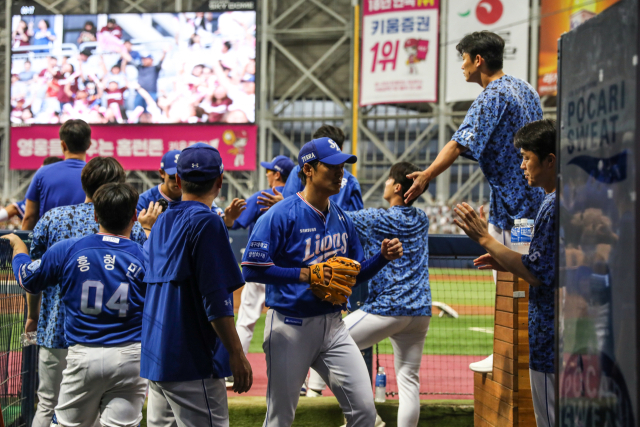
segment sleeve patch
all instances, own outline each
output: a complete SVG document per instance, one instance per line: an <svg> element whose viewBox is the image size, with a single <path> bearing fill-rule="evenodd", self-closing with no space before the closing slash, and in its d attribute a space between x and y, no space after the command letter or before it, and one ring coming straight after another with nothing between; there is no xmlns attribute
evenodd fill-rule
<svg viewBox="0 0 640 427"><path fill-rule="evenodd" d="M251 241L249 245L249 249L256 249L261 250L268 251L269 247L269 243L268 242L260 241Z"/></svg>
<svg viewBox="0 0 640 427"><path fill-rule="evenodd" d="M27 267L28 270L33 273L38 270L41 264L41 260L38 260L31 262Z"/></svg>
<svg viewBox="0 0 640 427"><path fill-rule="evenodd" d="M269 262L269 257L268 252L264 251L265 250L253 249L248 250L245 255L247 261L258 262Z"/></svg>

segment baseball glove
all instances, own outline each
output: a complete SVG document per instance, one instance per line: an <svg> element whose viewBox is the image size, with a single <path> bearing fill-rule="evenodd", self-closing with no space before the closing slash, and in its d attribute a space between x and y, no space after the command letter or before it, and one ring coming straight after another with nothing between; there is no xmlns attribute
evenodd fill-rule
<svg viewBox="0 0 640 427"><path fill-rule="evenodd" d="M334 256L326 262L317 264L310 266L310 289L314 295L324 301L330 302L335 305L341 305L346 303L348 298L352 293L351 288L356 284L356 277L359 273L361 267L359 262L343 257ZM328 284L325 284L325 265L331 268L331 274Z"/></svg>

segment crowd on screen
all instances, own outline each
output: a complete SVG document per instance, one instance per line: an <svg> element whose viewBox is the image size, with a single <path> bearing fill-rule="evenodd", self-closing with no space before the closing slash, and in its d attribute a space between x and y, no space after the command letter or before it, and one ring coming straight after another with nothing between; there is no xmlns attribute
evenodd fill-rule
<svg viewBox="0 0 640 427"><path fill-rule="evenodd" d="M37 19L35 32L34 23L21 20L14 24L11 87L11 124L59 124L71 119L81 119L93 124L159 123L246 123L255 121L255 12L226 12L221 14L207 13L175 14L177 31L174 37L162 37L151 40L132 39L118 23L117 15L112 15L99 31L95 22L88 20L77 36L75 54L68 49L55 49L57 36L51 29L54 16Z"/></svg>

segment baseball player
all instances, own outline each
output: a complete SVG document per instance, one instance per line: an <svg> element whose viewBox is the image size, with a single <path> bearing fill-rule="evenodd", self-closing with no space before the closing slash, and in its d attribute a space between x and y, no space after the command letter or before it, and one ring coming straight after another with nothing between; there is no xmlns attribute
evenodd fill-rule
<svg viewBox="0 0 640 427"><path fill-rule="evenodd" d="M247 282L242 291L236 326L237 331L245 354L247 355L253 335L255 325L261 314L265 301L265 284ZM266 174L269 187L265 192L272 194L274 190L281 192L294 165L293 161L285 156L277 156L270 162L261 162L261 166L267 170ZM258 191L246 200L246 210L237 218L232 229L247 228L250 232L258 219L263 213L257 203L262 192Z"/></svg>
<svg viewBox="0 0 640 427"><path fill-rule="evenodd" d="M369 291L367 299L361 307L344 318L344 323L359 349L368 348L386 338L390 338L394 351L394 363L400 398L397 425L401 427L414 427L418 425L420 413L420 368L425 339L431 318L431 297L428 266L428 238L429 220L424 211L411 206L414 202L404 203L403 196L413 182L406 176L421 169L411 163L401 162L392 166L385 187L383 197L389 205L388 209L366 209L355 212L347 212L347 216L353 221L364 249L365 256L373 256L385 238L396 236L402 239L404 256L386 266L368 283ZM318 374L312 369L307 397L319 396L325 384ZM384 427L382 420L376 419L376 426Z"/></svg>
<svg viewBox="0 0 640 427"><path fill-rule="evenodd" d="M66 427L92 426L98 417L102 426L137 426L141 419L147 384L140 376L140 345L145 287L143 280L145 273L143 247L126 237L130 235L136 219L135 207L138 197L136 190L127 183L111 183L101 187L94 195L94 206L100 229L99 233L83 237L64 240L51 247L40 260L30 261L26 245L15 235L6 236L14 249L13 269L19 283L28 293L36 293L60 283L65 312L65 336L70 345L55 413L58 422Z"/></svg>
<svg viewBox="0 0 640 427"><path fill-rule="evenodd" d="M344 211L328 198L340 191L345 163L355 163L356 156L342 153L338 145L329 138L318 138L304 145L299 154L300 178L305 186L303 191L278 203L258 220L250 237L243 259L243 273L247 281L266 283L266 303L270 308L267 314L263 347L266 356L268 380L267 397L267 410L264 426L275 427L288 427L293 423L300 390L310 367L314 368L329 385L339 402L347 420L347 426L374 426L376 415L370 378L364 361L343 323L341 313L354 285L370 279L391 260L402 257L402 244L396 239L382 241L381 251L365 261L363 251L354 226Z"/></svg>
<svg viewBox="0 0 640 427"><path fill-rule="evenodd" d="M15 202L5 208L0 209L0 222L9 221L12 217L17 216L21 220L23 219L26 211L26 197L21 201ZM51 156L44 159L42 166L45 166L63 161L63 159L55 156Z"/></svg>
<svg viewBox="0 0 640 427"><path fill-rule="evenodd" d="M197 143L183 150L178 160L176 183L182 190L182 201L171 204L154 225L145 247L149 258L145 280L148 285L144 309L142 343L141 376L150 380L149 400L147 412L148 426L229 426L226 389L224 377L234 374L234 391L241 393L250 389L252 382L252 373L235 329L232 292L242 286L244 282L230 245L226 228L221 218L211 212L210 206L222 186L223 165L218 150L204 143ZM221 343L228 352L221 357Z"/></svg>
<svg viewBox="0 0 640 427"><path fill-rule="evenodd" d="M182 196L182 191L176 182L177 161L181 152L180 150L171 150L163 155L160 166L159 173L164 182L156 187L153 187L141 194L137 206L138 212L148 208L150 203L163 199L170 203L180 201ZM224 222L227 227L232 227L235 221L245 208L246 202L242 199L235 198L225 210L218 207L214 200L211 204L211 210L223 218Z"/></svg>
<svg viewBox="0 0 640 427"><path fill-rule="evenodd" d="M360 185L355 177L345 169L339 193L331 196L330 200L339 206L345 211L356 211L364 208ZM299 177L301 167L296 165L292 171L281 194L276 190L272 196L269 192L263 192L262 197L259 197L259 204L265 206L264 210L266 210L271 206L284 198L292 196L303 190L304 185ZM345 135L341 129L330 125L322 125L313 135L314 139L326 137L332 139L342 151Z"/></svg>
<svg viewBox="0 0 640 427"><path fill-rule="evenodd" d="M180 201L182 193L175 180L176 168L177 161L180 154L180 150L171 150L163 155L158 172L163 180L162 184L151 188L140 195L136 209L139 212L148 207L150 202L156 202L160 199L164 199L168 202Z"/></svg>

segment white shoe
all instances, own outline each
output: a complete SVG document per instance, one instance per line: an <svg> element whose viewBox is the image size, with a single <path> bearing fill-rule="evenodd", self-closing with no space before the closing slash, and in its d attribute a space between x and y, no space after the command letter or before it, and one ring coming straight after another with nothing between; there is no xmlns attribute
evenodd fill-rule
<svg viewBox="0 0 640 427"><path fill-rule="evenodd" d="M234 377L232 376L228 377L225 377L225 385L227 389L232 389L233 387L234 381Z"/></svg>
<svg viewBox="0 0 640 427"><path fill-rule="evenodd" d="M493 370L493 354L483 360L476 362L470 364L469 367L472 371L480 373L491 373Z"/></svg>
<svg viewBox="0 0 640 427"><path fill-rule="evenodd" d="M381 418L377 413L374 427L386 427L386 424ZM346 422L345 424L340 427L346 427Z"/></svg>
<svg viewBox="0 0 640 427"><path fill-rule="evenodd" d="M313 398L318 397L322 397L322 393L321 391L319 392L312 389L307 389L306 393L306 397Z"/></svg>

